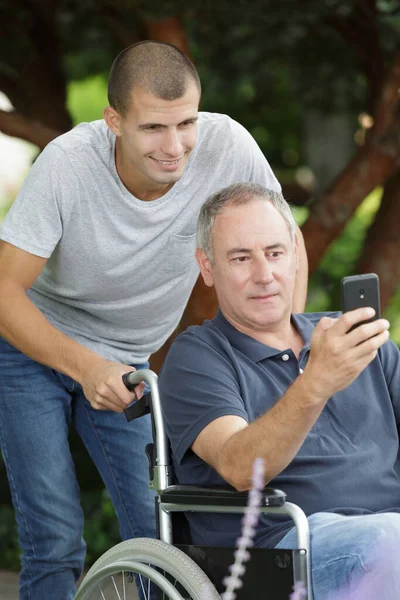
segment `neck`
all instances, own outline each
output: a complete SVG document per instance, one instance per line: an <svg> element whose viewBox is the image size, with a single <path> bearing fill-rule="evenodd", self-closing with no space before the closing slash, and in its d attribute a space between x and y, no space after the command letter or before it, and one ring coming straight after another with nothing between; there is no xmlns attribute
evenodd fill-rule
<svg viewBox="0 0 400 600"><path fill-rule="evenodd" d="M290 314L289 319L282 323L276 325L267 330L255 329L254 330L240 324L234 322L230 319L228 319L235 328L249 336L266 345L281 350L291 348L297 358L304 344L304 342L300 334L290 319Z"/></svg>
<svg viewBox="0 0 400 600"><path fill-rule="evenodd" d="M172 188L174 184L157 184L144 179L132 166L124 160L119 138L117 137L115 147L115 164L118 175L126 189L134 196L139 199L145 201L150 201L155 200L163 196Z"/></svg>

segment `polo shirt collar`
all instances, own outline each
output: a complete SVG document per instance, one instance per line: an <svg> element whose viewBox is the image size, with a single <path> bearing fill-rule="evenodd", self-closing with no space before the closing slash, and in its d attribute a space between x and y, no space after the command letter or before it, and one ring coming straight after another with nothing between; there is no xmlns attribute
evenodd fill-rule
<svg viewBox="0 0 400 600"><path fill-rule="evenodd" d="M276 356L281 355L290 350L280 350L262 343L250 336L239 331L225 318L220 309L218 311L212 322L226 337L229 341L231 345L243 353L254 362L258 362ZM302 337L304 342L302 354L310 349L310 341L314 326L307 318L304 314L291 314L291 320Z"/></svg>

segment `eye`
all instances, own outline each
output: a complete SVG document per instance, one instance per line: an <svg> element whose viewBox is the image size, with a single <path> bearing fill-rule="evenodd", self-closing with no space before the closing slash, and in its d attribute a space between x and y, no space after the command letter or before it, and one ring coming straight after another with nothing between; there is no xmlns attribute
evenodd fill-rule
<svg viewBox="0 0 400 600"><path fill-rule="evenodd" d="M273 258L278 258L282 256L283 254L283 252L281 251L275 251L268 254L267 255L268 257Z"/></svg>
<svg viewBox="0 0 400 600"><path fill-rule="evenodd" d="M187 128L191 126L192 125L194 125L194 121L186 121L180 124L180 128Z"/></svg>
<svg viewBox="0 0 400 600"><path fill-rule="evenodd" d="M241 256L233 258L233 262L241 263L245 262L250 259L249 258L248 256Z"/></svg>
<svg viewBox="0 0 400 600"><path fill-rule="evenodd" d="M161 126L159 125L151 125L146 128L147 131L156 131L161 129Z"/></svg>

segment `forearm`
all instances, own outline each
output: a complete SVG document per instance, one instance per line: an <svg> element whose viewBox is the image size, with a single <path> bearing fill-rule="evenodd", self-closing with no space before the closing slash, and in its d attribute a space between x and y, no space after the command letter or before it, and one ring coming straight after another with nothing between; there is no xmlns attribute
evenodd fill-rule
<svg viewBox="0 0 400 600"><path fill-rule="evenodd" d="M22 352L38 362L63 373L80 382L84 372L91 368L94 364L102 360L100 356L71 339L51 325L40 310L33 304L22 287L15 284L9 283L2 286L0 292L0 335Z"/></svg>
<svg viewBox="0 0 400 600"><path fill-rule="evenodd" d="M308 384L307 379L300 375L283 396L267 413L231 437L223 447L218 465L218 470L222 477L239 490L246 490L251 488L251 480L253 463L256 458L263 458L265 462L265 480L266 484L288 466L298 452L311 428L320 414L326 402L327 398L315 395Z"/></svg>

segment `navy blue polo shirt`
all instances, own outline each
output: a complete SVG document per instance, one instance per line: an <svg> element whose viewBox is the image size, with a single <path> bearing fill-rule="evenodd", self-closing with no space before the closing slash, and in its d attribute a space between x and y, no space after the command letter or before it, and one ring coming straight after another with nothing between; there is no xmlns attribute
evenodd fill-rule
<svg viewBox="0 0 400 600"><path fill-rule="evenodd" d="M400 466L397 424L400 420L400 354L396 345L389 340L379 351L375 359L348 388L331 397L293 460L269 485L284 490L289 500L301 506L307 515L322 511L336 512L347 515L357 515L385 511L400 512ZM292 315L292 321L303 338L304 344L298 359L290 348L283 351L267 346L235 329L219 311L214 319L199 326L190 327L174 341L164 364L159 381L167 434L171 444L173 465L178 483L203 486L224 485L217 472L192 452L191 446L198 435L210 422L224 415L238 415L250 423L268 411L282 396L306 366L310 349L310 339L315 326L324 314L318 313ZM194 544L233 546L240 532L240 515L188 513ZM287 517L262 515L256 537L256 546L274 547L294 524ZM340 313L324 313L335 318Z"/></svg>

